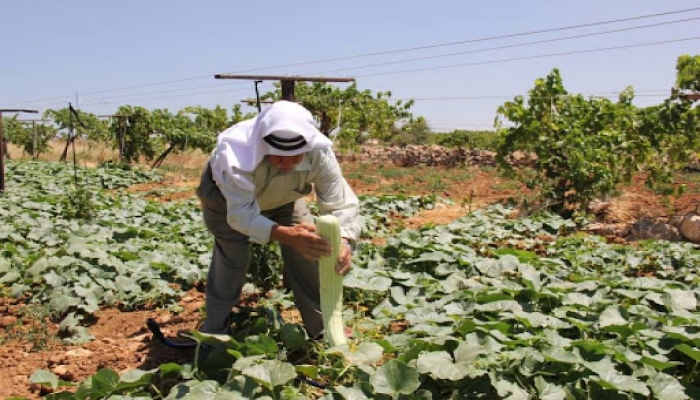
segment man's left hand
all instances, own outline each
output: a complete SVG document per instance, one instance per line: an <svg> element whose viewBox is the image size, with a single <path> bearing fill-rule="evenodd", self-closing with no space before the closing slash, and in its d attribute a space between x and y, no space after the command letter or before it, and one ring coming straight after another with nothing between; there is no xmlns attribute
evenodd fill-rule
<svg viewBox="0 0 700 400"><path fill-rule="evenodd" d="M336 267L336 270L339 274L344 275L349 271L351 267L352 251L351 247L347 241L344 238L341 242L341 246L340 253Z"/></svg>

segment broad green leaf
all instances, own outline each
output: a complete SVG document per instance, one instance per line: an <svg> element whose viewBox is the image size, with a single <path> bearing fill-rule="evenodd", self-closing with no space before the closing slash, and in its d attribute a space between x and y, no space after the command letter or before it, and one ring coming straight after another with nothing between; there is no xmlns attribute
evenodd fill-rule
<svg viewBox="0 0 700 400"><path fill-rule="evenodd" d="M91 377L92 389L93 390L99 393L107 394L111 392L116 389L119 384L120 378L119 374L115 371L111 369L107 368L101 368L96 374Z"/></svg>
<svg viewBox="0 0 700 400"><path fill-rule="evenodd" d="M550 347L546 348L541 352L545 357L550 360L568 364L578 364L582 361L577 349L569 350L562 347L556 346L558 347Z"/></svg>
<svg viewBox="0 0 700 400"><path fill-rule="evenodd" d="M476 310L484 312L497 312L510 311L516 313L522 312L522 306L518 302L511 300L503 300L501 301L494 301L489 303L477 305Z"/></svg>
<svg viewBox="0 0 700 400"><path fill-rule="evenodd" d="M513 315L514 318L522 322L529 327L534 327L538 328L547 327L558 329L566 329L570 327L570 324L551 316L538 312L534 312L530 313L526 312L522 312Z"/></svg>
<svg viewBox="0 0 700 400"><path fill-rule="evenodd" d="M370 377L370 381L376 393L386 394L394 396L401 394L409 395L416 391L420 385L419 377L419 373L415 368L411 367L404 363L396 360L389 360L378 368L375 374Z"/></svg>
<svg viewBox="0 0 700 400"><path fill-rule="evenodd" d="M348 400L366 400L370 399L362 390L360 387L355 386L351 387L339 386L335 386L334 389L342 395L343 399Z"/></svg>
<svg viewBox="0 0 700 400"><path fill-rule="evenodd" d="M445 379L455 381L460 380L466 376L468 372L465 364L461 364L455 363L449 353L445 351L440 351L438 352L430 352L421 354L418 358L416 365L419 372L425 374L430 374L439 379Z"/></svg>
<svg viewBox="0 0 700 400"><path fill-rule="evenodd" d="M20 280L21 279L21 275L16 271L9 271L0 276L0 284L5 285L11 284Z"/></svg>
<svg viewBox="0 0 700 400"><path fill-rule="evenodd" d="M530 396L529 397L529 393L517 384L506 379L499 379L496 374L491 373L491 381L493 386L497 391L501 398L512 400L528 400Z"/></svg>
<svg viewBox="0 0 700 400"><path fill-rule="evenodd" d="M326 351L330 353L337 353L342 354L351 365L370 365L375 363L382 359L383 355L383 349L379 344L371 342L362 342L356 349L351 349L348 344L335 346Z"/></svg>
<svg viewBox="0 0 700 400"><path fill-rule="evenodd" d="M33 383L47 386L54 390L63 387L67 387L74 386L74 384L70 382L63 381L56 375L49 371L40 369L40 370L35 371L31 376L29 381Z"/></svg>
<svg viewBox="0 0 700 400"><path fill-rule="evenodd" d="M611 369L603 371L593 371L597 373L599 379L599 383L602 387L626 392L637 393L645 396L649 396L649 389L643 382L631 376L618 373Z"/></svg>
<svg viewBox="0 0 700 400"><path fill-rule="evenodd" d="M284 345L288 350L293 351L300 351L305 349L309 347L309 343L306 339L305 334L303 327L297 324L283 324L280 334Z"/></svg>
<svg viewBox="0 0 700 400"><path fill-rule="evenodd" d="M588 307L592 306L594 302L592 297L582 293L578 292L574 292L570 293L567 293L562 301L562 304L566 305L581 306Z"/></svg>
<svg viewBox="0 0 700 400"><path fill-rule="evenodd" d="M285 384L296 377L296 370L293 365L287 362L283 362L278 360L265 360L258 364L250 366L242 370L243 374L255 379L271 389Z"/></svg>
<svg viewBox="0 0 700 400"><path fill-rule="evenodd" d="M647 383L651 390L658 399L671 400L683 400L691 398L685 393L683 385L676 379L670 375L659 372L650 377L647 381Z"/></svg>
<svg viewBox="0 0 700 400"><path fill-rule="evenodd" d="M663 371L669 368L675 367L676 366L683 365L683 363L676 361L669 361L664 357L665 360L660 360L654 357L649 356L645 356L640 359L641 362L654 368L659 371Z"/></svg>
<svg viewBox="0 0 700 400"><path fill-rule="evenodd" d="M689 311L697 309L697 300L694 292L687 290L664 289L663 302L670 309L676 311Z"/></svg>
<svg viewBox="0 0 700 400"><path fill-rule="evenodd" d="M546 381L545 379L538 375L535 379L535 386L537 390L538 394L537 398L541 400L564 400L566 397L566 392L563 387L557 385Z"/></svg>
<svg viewBox="0 0 700 400"><path fill-rule="evenodd" d="M700 351L696 348L690 347L689 345L685 344L680 344L675 346L676 349L681 352L692 358L695 362L700 362Z"/></svg>
<svg viewBox="0 0 700 400"><path fill-rule="evenodd" d="M628 323L627 319L624 318L619 307L612 306L605 309L600 316L599 324L601 328L612 326L623 325L627 325Z"/></svg>

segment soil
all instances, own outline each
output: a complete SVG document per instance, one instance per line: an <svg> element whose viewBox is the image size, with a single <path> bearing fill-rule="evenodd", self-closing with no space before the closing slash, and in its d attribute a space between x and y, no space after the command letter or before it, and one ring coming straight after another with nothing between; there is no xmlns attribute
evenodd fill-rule
<svg viewBox="0 0 700 400"><path fill-rule="evenodd" d="M178 314L156 309L148 309L126 312L111 308L100 310L89 328L95 339L87 344L76 346L62 344L55 336L58 329L55 323L47 320L37 321L23 316L28 313L21 299L0 299L0 398L17 397L36 399L47 393L39 387L30 384L29 378L37 369L47 369L66 381L80 382L105 367L118 371L134 368L150 369L167 362L191 363L193 350L171 348L154 339L146 324L148 318L156 319L166 336L177 338L180 333L196 328L200 321L200 311L205 300L201 289L191 289L180 299L184 311ZM404 221L404 227L415 228L427 223L444 224L486 205L512 197L518 197L528 193L524 188L511 185L500 185L495 174L475 169L469 179L453 183L447 188L435 194L455 201L452 205L440 205L434 209L422 212ZM688 195L666 201L643 187L644 177L635 177L632 184L624 188L604 217L607 222L631 223L644 216L658 216L695 210L700 201L699 183L688 182ZM169 201L193 196L197 173L184 182L182 177L156 184L139 185L131 190L145 192L177 186L178 192L158 199ZM348 180L358 194L379 194L386 183L386 178L378 182L356 178ZM411 194L428 194L430 190L414 186L408 175L394 179L398 187L411 188ZM299 318L292 312L282 316L289 320ZM354 167L343 165L346 173Z"/></svg>

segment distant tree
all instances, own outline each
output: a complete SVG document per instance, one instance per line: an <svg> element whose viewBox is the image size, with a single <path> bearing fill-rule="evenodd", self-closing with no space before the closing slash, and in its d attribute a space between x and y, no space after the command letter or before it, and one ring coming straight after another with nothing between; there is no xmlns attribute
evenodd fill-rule
<svg viewBox="0 0 700 400"><path fill-rule="evenodd" d="M496 125L499 129L497 159L502 170L517 176L532 189L538 189L541 196L553 211L569 217L595 197L611 194L619 182L628 181L640 161L640 153L627 151L634 139L633 128L637 111L631 103L632 95L631 89L625 90L617 103L601 98L586 99L581 95L568 93L564 87L559 71L555 68L545 79L536 79L535 86L529 91L527 102L523 96L518 96L499 107ZM516 150L530 151L537 155L533 174L511 167L508 157Z"/></svg>
<svg viewBox="0 0 700 400"><path fill-rule="evenodd" d="M36 123L29 124L18 121L16 116L4 120L5 126L5 136L8 141L22 148L24 153L31 155L35 158L49 149L49 141L56 136L57 131L54 126L42 123Z"/></svg>
<svg viewBox="0 0 700 400"><path fill-rule="evenodd" d="M681 90L689 90L695 92L700 92L700 55L691 56L689 55L683 55L678 58L676 66L677 75L676 82L676 89Z"/></svg>
<svg viewBox="0 0 700 400"><path fill-rule="evenodd" d="M119 149L120 145L117 138L123 135L123 146L120 150L123 162L128 163L138 162L142 156L149 161L153 159L157 151L158 147L155 141L151 140L151 136L155 131L151 113L148 109L138 106L122 105L115 113L124 117L113 119L109 127L111 134L109 140L115 149Z"/></svg>
<svg viewBox="0 0 700 400"><path fill-rule="evenodd" d="M84 112L75 108L68 107L61 109L49 109L44 112L44 118L52 118L57 127L57 133L67 139L65 147L59 160L64 162L67 158L69 147L78 137L86 140L92 144L105 141L108 136L108 123L91 113Z"/></svg>
<svg viewBox="0 0 700 400"><path fill-rule="evenodd" d="M530 89L527 103L521 95L499 107L497 121L499 132L497 159L502 169L519 177L531 188L536 189L553 211L565 216L573 216L593 198L612 194L620 183L629 182L635 172L645 170L649 177L647 184L654 189L669 194L673 191L673 172L689 160L699 143L697 110L693 110L690 101L680 98L675 94L660 105L639 110L632 104L633 92L630 87L621 93L617 102L602 98L585 98L581 95L568 93L564 88L559 71L555 69L545 78L536 80L534 88ZM533 173L511 167L508 157L516 150L530 151L537 155Z"/></svg>
<svg viewBox="0 0 700 400"><path fill-rule="evenodd" d="M156 167L160 166L168 155L173 151L200 150L205 153L210 152L216 144L218 134L232 125L244 119L250 118L254 114L243 114L240 109L240 104L233 107L233 116L229 117L227 110L219 106L212 109L199 106L184 108L174 115L165 110L153 110L151 114L154 129L163 139L166 144L166 148L156 159L152 166Z"/></svg>
<svg viewBox="0 0 700 400"><path fill-rule="evenodd" d="M648 160L649 168L648 186L663 193L672 193L676 190L673 184L673 178L676 171L687 166L688 162L693 161L697 158L697 153L700 148L700 108L695 105L699 98L687 95L700 93L700 55L682 55L677 59L676 68L676 82L670 97L657 105L641 109L641 117L640 131L649 142L649 146L657 151L652 152L652 157Z"/></svg>
<svg viewBox="0 0 700 400"><path fill-rule="evenodd" d="M484 149L490 150L495 149L495 143L497 139L497 133L494 131L482 131L460 130L457 130L447 133L434 134L434 140L437 144L448 147L461 148Z"/></svg>
<svg viewBox="0 0 700 400"><path fill-rule="evenodd" d="M419 144L425 144L429 142L431 133L432 132L426 120L423 116L419 116L411 119L407 122L401 127L401 131L409 135L412 139L412 143Z"/></svg>
<svg viewBox="0 0 700 400"><path fill-rule="evenodd" d="M354 83L343 89L336 86L322 83L308 84L304 82L297 82L295 94L296 99L312 112L320 126L322 133L333 136L335 141L342 147L354 147L367 138L372 138L387 143L398 134L396 127L413 121L413 116L409 110L415 103L411 100L406 102L400 101L390 102L391 92L378 92L374 95L371 90L360 91ZM281 98L281 88L260 96L265 100L277 100Z"/></svg>
<svg viewBox="0 0 700 400"><path fill-rule="evenodd" d="M89 141L96 142L102 142L108 139L109 133L108 122L102 120L94 114L75 109L75 114L72 115L69 107L61 109L49 109L44 112L44 118L51 118L57 126L58 134L66 138L72 129L76 136L81 137Z"/></svg>

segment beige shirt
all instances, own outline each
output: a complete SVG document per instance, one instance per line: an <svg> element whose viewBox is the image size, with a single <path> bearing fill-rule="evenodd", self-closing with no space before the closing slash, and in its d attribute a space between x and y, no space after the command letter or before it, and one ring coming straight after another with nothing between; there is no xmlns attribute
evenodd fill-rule
<svg viewBox="0 0 700 400"><path fill-rule="evenodd" d="M294 170L287 172L280 171L271 165L265 157L251 173L234 169L233 178L227 174L223 174L221 181L215 181L227 202L227 221L233 229L250 237L251 242L263 244L269 242L271 229L276 223L261 215L261 211L274 209L308 195L315 189L320 214L334 214L339 220L342 236L352 240L357 240L360 229L358 221L359 213L359 201L343 176L332 149L316 149L304 154L302 161Z"/></svg>

